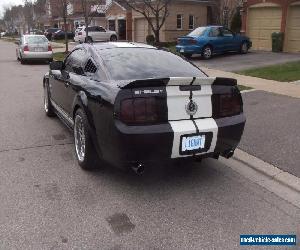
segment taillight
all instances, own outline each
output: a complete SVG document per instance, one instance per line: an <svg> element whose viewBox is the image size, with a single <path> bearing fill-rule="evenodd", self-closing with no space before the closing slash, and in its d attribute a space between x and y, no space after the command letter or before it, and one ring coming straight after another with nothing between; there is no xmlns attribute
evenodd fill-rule
<svg viewBox="0 0 300 250"><path fill-rule="evenodd" d="M81 37L82 33L83 32L78 32L78 36L79 34Z"/></svg>
<svg viewBox="0 0 300 250"><path fill-rule="evenodd" d="M142 97L140 98L135 98L125 99L121 101L120 106L119 119L123 122L129 125L150 124L155 124L160 123L166 121L167 117L165 117L167 113L164 107L163 101L161 98L153 97Z"/></svg>
<svg viewBox="0 0 300 250"><path fill-rule="evenodd" d="M219 118L229 116L237 115L243 112L243 105L241 96L239 92L236 91L232 93L220 94L213 94L212 99L213 113L213 117L215 118Z"/></svg>
<svg viewBox="0 0 300 250"><path fill-rule="evenodd" d="M48 51L52 51L52 48L50 44L48 46Z"/></svg>
<svg viewBox="0 0 300 250"><path fill-rule="evenodd" d="M189 39L189 43L192 44L197 44L197 40L193 39Z"/></svg>
<svg viewBox="0 0 300 250"><path fill-rule="evenodd" d="M29 49L28 45L25 45L23 49L23 51L29 51Z"/></svg>

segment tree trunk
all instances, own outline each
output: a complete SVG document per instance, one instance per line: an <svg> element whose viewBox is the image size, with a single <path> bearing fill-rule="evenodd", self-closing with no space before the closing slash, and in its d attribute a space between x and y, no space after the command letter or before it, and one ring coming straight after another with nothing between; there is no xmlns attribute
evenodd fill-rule
<svg viewBox="0 0 300 250"><path fill-rule="evenodd" d="M159 32L160 34L159 30L155 30L154 33L155 38L155 42L158 44L160 41L160 36Z"/></svg>
<svg viewBox="0 0 300 250"><path fill-rule="evenodd" d="M65 53L68 53L68 37L67 30L68 32L67 25L67 19L65 14L64 19L64 25L65 39Z"/></svg>

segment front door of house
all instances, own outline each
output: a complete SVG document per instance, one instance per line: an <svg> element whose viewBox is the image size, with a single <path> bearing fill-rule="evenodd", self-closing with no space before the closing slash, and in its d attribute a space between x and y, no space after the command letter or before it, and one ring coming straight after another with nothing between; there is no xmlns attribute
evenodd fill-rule
<svg viewBox="0 0 300 250"><path fill-rule="evenodd" d="M125 19L121 19L119 20L118 21L118 30L119 40L126 40L126 21Z"/></svg>

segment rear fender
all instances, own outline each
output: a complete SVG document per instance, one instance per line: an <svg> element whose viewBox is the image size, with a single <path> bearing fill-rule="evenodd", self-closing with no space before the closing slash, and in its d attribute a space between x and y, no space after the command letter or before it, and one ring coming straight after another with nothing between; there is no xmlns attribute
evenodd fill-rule
<svg viewBox="0 0 300 250"><path fill-rule="evenodd" d="M102 153L98 143L97 140L96 130L94 124L93 117L88 106L88 101L89 103L88 97L84 91L79 91L75 96L73 101L72 108L72 116L73 120L74 120L77 109L80 108L84 111L87 116L88 120L88 124L89 132L91 136L93 144L99 156L102 156Z"/></svg>

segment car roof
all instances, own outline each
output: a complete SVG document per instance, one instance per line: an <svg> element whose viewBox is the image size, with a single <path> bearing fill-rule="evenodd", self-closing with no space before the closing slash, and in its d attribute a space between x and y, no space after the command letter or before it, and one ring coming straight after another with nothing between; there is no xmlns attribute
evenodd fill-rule
<svg viewBox="0 0 300 250"><path fill-rule="evenodd" d="M31 34L25 34L22 36L27 37L45 37L45 35Z"/></svg>

